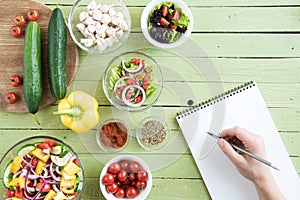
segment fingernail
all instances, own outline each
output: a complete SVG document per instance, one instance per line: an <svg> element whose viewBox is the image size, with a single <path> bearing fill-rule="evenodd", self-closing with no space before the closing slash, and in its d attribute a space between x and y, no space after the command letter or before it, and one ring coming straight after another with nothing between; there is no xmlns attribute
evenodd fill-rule
<svg viewBox="0 0 300 200"><path fill-rule="evenodd" d="M225 145L224 144L224 140L223 139L219 139L218 141L218 145L221 146Z"/></svg>

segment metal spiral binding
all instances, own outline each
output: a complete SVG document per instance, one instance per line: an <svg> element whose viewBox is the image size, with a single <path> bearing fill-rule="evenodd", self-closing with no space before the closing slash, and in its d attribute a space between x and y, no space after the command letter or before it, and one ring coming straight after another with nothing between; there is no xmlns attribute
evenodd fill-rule
<svg viewBox="0 0 300 200"><path fill-rule="evenodd" d="M188 115L192 114L198 110L205 108L219 102L220 101L222 101L243 91L249 89L254 86L255 86L255 83L252 81L250 81L232 89L218 95L196 105L177 113L176 118L179 119Z"/></svg>

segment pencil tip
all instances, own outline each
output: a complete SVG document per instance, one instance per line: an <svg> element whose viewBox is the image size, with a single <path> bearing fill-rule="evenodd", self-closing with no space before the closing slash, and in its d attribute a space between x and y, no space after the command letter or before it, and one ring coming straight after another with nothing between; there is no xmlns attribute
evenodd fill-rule
<svg viewBox="0 0 300 200"><path fill-rule="evenodd" d="M276 170L280 171L281 170L277 167L273 165L270 166Z"/></svg>

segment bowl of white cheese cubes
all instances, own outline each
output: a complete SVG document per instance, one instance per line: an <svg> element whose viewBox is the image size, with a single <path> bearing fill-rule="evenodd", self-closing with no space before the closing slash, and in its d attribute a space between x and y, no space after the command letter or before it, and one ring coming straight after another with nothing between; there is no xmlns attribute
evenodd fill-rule
<svg viewBox="0 0 300 200"><path fill-rule="evenodd" d="M79 47L83 50L89 53L101 53L103 54L112 52L118 49L123 45L124 45L129 35L131 26L131 21L130 14L126 6L122 0L77 0L74 4L69 14L68 19L68 27L72 38Z"/></svg>

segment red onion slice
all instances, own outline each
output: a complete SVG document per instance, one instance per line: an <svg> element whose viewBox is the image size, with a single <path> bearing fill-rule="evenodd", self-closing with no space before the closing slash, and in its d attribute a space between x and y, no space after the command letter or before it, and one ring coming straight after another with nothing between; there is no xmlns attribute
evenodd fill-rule
<svg viewBox="0 0 300 200"><path fill-rule="evenodd" d="M50 168L49 172L50 170L50 174L53 179L54 180L59 182L60 181L60 177L55 176L54 172L53 171L53 164L51 161L49 168Z"/></svg>
<svg viewBox="0 0 300 200"><path fill-rule="evenodd" d="M138 68L131 70L126 67L124 61L124 59L122 59L121 62L122 68L127 72L131 74L134 74L140 72L144 66L143 66L142 62L140 62Z"/></svg>
<svg viewBox="0 0 300 200"><path fill-rule="evenodd" d="M118 89L121 82L128 79L132 79L135 83L137 85L139 85L138 81L134 78L133 77L125 76L123 77L122 77L115 83L113 92L115 96L119 101L123 102L123 100L119 97L120 96L116 94L116 92ZM139 92L138 92L135 97L130 100L131 101L135 99L139 94Z"/></svg>
<svg viewBox="0 0 300 200"><path fill-rule="evenodd" d="M145 91L141 86L137 85L129 85L125 87L122 93L122 99L125 104L131 107L139 107L143 104L146 99L146 95ZM142 100L138 103L132 103L131 104L132 100L127 100L126 98L126 94L129 89L131 88L133 87L139 90L142 94Z"/></svg>

